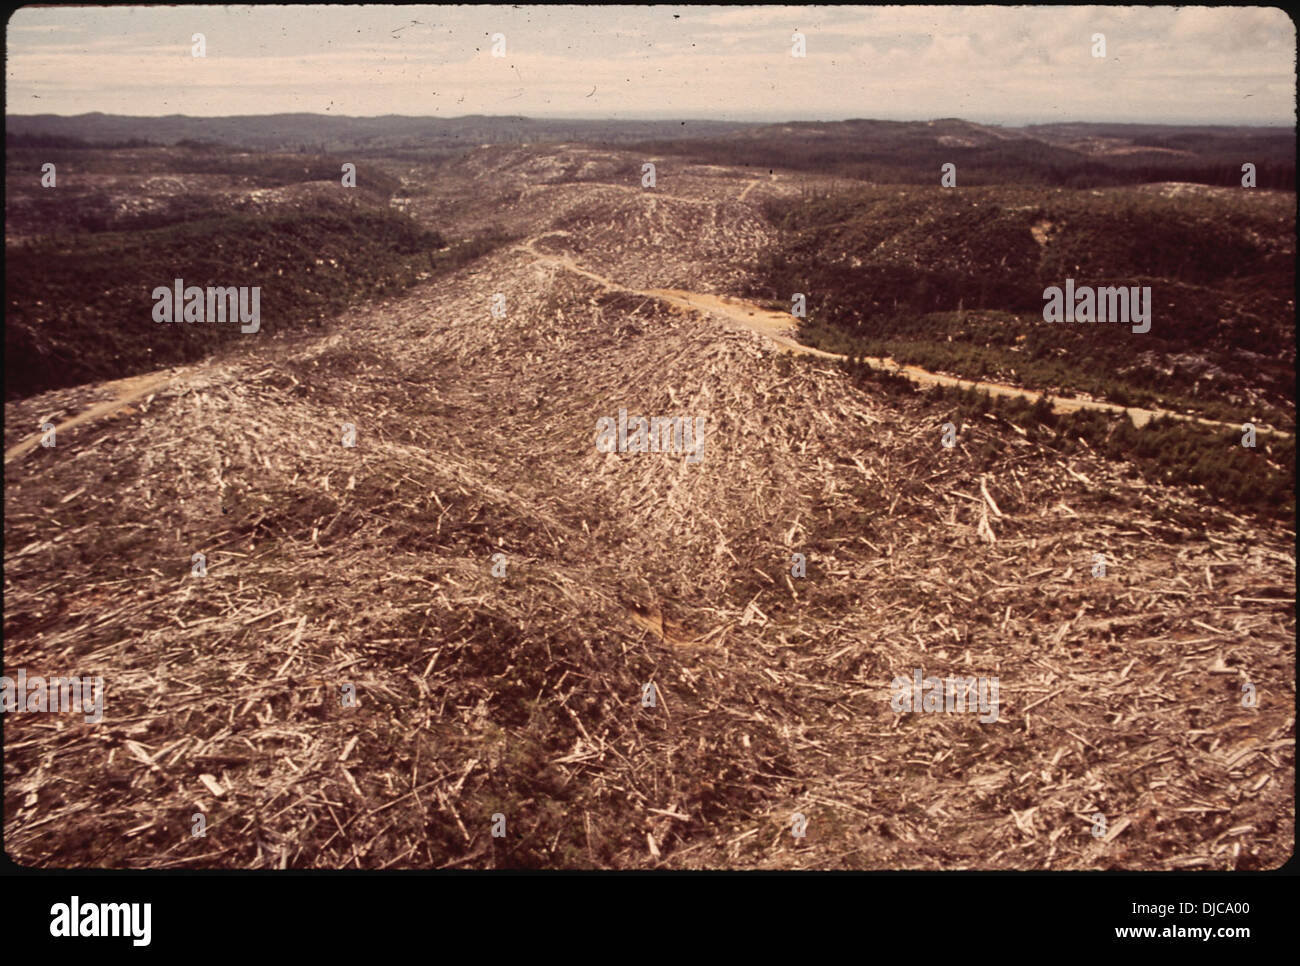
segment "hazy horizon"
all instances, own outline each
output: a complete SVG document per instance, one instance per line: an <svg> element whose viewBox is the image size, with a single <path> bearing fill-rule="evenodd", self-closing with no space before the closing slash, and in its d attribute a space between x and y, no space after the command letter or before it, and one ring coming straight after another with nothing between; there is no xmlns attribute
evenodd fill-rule
<svg viewBox="0 0 1300 966"><path fill-rule="evenodd" d="M542 120L700 120L761 123L870 119L904 121L949 117L1004 126L1069 122L1289 127L1295 124L1295 27L1282 9L1260 7L817 7L527 6L512 7L26 7L13 12L6 29L8 49L6 114L226 117L298 113L354 117L527 117ZM791 56L795 31L805 39L806 57ZM204 57L191 56L191 37L204 34ZM1106 57L1093 56L1093 35L1105 35ZM492 56L496 36L504 36L504 56Z"/></svg>
<svg viewBox="0 0 1300 966"><path fill-rule="evenodd" d="M872 116L836 117L805 117L728 115L711 117L648 113L624 116L560 114L500 114L480 113L442 116L423 114L341 114L307 111L252 112L228 115L194 115L177 113L156 115L124 114L113 112L90 111L73 114L50 112L6 112L6 117L27 118L45 116L68 118L95 116L108 116L147 119L160 119L180 117L196 119L217 119L237 117L270 117L294 115L346 119L394 119L452 121L480 118L507 120L606 122L658 122L677 120L687 122L775 124L810 123L839 123L853 121L884 121L904 123L923 123L948 119L960 120L991 127L1017 128L1053 124L1155 125L1234 128L1243 127L1294 129L1295 123L1238 123L1154 120L1126 120L1118 121L1065 118L1050 120L997 121L977 120L971 117L894 117Z"/></svg>

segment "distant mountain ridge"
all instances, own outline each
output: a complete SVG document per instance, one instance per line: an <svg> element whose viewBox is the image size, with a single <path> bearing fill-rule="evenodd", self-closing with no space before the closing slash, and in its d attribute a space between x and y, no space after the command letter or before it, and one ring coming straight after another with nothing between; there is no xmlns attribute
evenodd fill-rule
<svg viewBox="0 0 1300 966"><path fill-rule="evenodd" d="M148 117L90 113L76 116L6 114L6 136L8 140L42 137L74 138L93 143L114 143L141 139L168 146L184 141L213 141L229 146L261 150L293 148L303 145L325 150L366 148L381 149L427 146L476 146L480 144L523 143L541 140L622 142L683 137L714 137L754 125L704 120L630 121L532 119L520 116L493 117L478 115L451 118L390 115L375 117L353 117L303 113L202 118L179 115Z"/></svg>
<svg viewBox="0 0 1300 966"><path fill-rule="evenodd" d="M803 171L877 183L938 184L940 167L949 163L956 165L956 185L968 187L983 184L1034 184L1079 188L1176 181L1240 187L1243 163L1255 164L1258 188L1294 190L1296 141L1294 127L1199 126L1095 123L1060 123L1007 128L945 117L930 121L849 120L833 122L796 122L750 126L716 137L683 137L650 139L634 147L721 165Z"/></svg>
<svg viewBox="0 0 1300 966"><path fill-rule="evenodd" d="M843 121L735 122L693 119L659 120L536 119L523 116L470 115L458 117L392 115L360 117L305 113L195 117L180 115L149 117L92 112L75 116L6 114L6 135L10 138L45 136L72 138L98 143L139 139L167 145L186 140L207 140L254 149L282 148L303 143L334 149L342 147L396 147L443 141L470 143L511 143L541 140L627 141L721 137L764 138L783 133L798 133L822 138L867 137L876 142L918 136L971 138L982 144L1010 140L1039 140L1053 143L1102 138L1140 142L1179 138L1208 138L1218 142L1263 142L1289 138L1294 143L1294 127L1200 126L1069 122L1009 127L979 124L952 117L925 121L892 121L855 118Z"/></svg>
<svg viewBox="0 0 1300 966"><path fill-rule="evenodd" d="M709 120L591 120L472 115L452 118L404 116L352 117L303 113L199 118L180 115L145 117L93 113L74 116L6 115L6 147L11 151L157 146L364 156L435 160L487 145L581 143L629 149L654 157L686 158L701 163L826 174L874 183L937 184L940 166L955 164L958 186L1013 183L1085 188L1160 182L1183 182L1240 187L1243 163L1255 164L1258 188L1295 190L1295 128L1066 122L1009 128L954 118L914 121L860 119L750 123Z"/></svg>

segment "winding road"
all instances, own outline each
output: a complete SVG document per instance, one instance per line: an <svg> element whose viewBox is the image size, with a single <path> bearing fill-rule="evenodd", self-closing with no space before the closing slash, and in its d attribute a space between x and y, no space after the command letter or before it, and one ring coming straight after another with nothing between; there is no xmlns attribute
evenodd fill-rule
<svg viewBox="0 0 1300 966"><path fill-rule="evenodd" d="M837 361L849 357L798 343L792 315L775 311L729 296L674 289L642 289L626 286L574 262L569 256L540 253L533 246L543 237L570 234L560 229L535 235L515 247L542 263L550 264L589 279L609 291L616 291L659 300L683 310L709 314L763 336L783 351ZM114 395L55 425L56 434L104 417L123 415L132 411L131 404L179 379L188 379L191 373L185 369L146 373L102 384ZM890 357L862 357L863 362L875 369L901 375L920 387L943 386L982 390L993 396L1035 401L1042 393L1006 384L963 379L910 365L902 365ZM1139 429L1158 416L1219 428L1241 431L1241 424L1216 421L1166 410L1128 407L1100 400L1050 397L1054 413L1069 413L1085 410L1127 414ZM4 458L6 466L24 457L38 445L42 434L36 433L7 449ZM1260 434L1291 438L1292 434L1258 423L1255 430Z"/></svg>
<svg viewBox="0 0 1300 966"><path fill-rule="evenodd" d="M675 289L641 289L622 285L575 262L569 256L540 253L533 247L542 238L555 235L569 235L567 231L549 231L527 239L516 247L540 262L551 264L582 276L606 289L656 299L686 310L710 314L762 335L785 351L834 360L847 360L847 356L804 345L795 339L796 328L792 315L763 308L733 297ZM891 357L863 357L862 361L873 368L903 376L920 387L945 386L984 391L993 396L1036 401L1042 392L1000 383L965 379L899 363ZM1052 396L1050 400L1055 413L1070 413L1085 410L1127 414L1137 428L1141 428L1154 418L1161 417L1196 423L1209 427L1241 431L1241 424L1211 420L1167 410L1124 406L1100 400ZM1257 433L1290 438L1293 434L1257 423Z"/></svg>

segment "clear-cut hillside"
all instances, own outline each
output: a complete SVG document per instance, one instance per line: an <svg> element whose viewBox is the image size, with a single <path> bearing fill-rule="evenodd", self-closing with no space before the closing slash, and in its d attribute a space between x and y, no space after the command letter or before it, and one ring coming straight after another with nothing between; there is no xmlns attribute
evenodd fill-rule
<svg viewBox="0 0 1300 966"><path fill-rule="evenodd" d="M413 189L408 210L451 240L498 222L520 240L451 274L348 312L328 330L132 380L49 392L6 406L5 669L104 676L105 722L14 713L5 720L6 849L23 865L131 868L1276 868L1294 850L1294 532L1208 506L1194 490L1151 483L1122 461L1054 456L996 417L959 421L953 449L941 443L951 406L858 383L831 362L787 356L753 331L633 290L670 287L737 296L747 261L770 242L762 201L799 188L780 176L662 162L655 191L640 189L640 157L594 149L492 149L439 168L390 166ZM968 714L898 714L891 706L891 680L930 674L997 677L1001 703L996 723ZM597 420L627 414L706 418L699 463L675 454L596 451ZM47 421L62 425L55 448L16 449ZM208 816L205 838L190 835L195 810ZM806 555L807 576L792 577L792 554ZM207 577L191 575L195 552L206 554Z"/></svg>

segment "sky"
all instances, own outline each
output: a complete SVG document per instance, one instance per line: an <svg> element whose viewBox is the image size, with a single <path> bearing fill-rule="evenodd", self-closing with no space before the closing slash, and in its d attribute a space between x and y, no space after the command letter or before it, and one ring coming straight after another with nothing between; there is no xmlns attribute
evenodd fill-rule
<svg viewBox="0 0 1300 966"><path fill-rule="evenodd" d="M831 120L858 118L924 120L945 117L1008 125L1064 121L1292 125L1296 118L1296 31L1281 9L1262 7L1001 7L409 6L23 7L7 21L6 113L169 115L210 116L299 112L357 116L400 115L454 117L475 114L610 119ZM192 56L194 33L204 35L205 57ZM807 56L792 56L796 31L803 36ZM1094 57L1094 34L1105 35L1105 57ZM503 35L505 56L492 56L497 34Z"/></svg>

